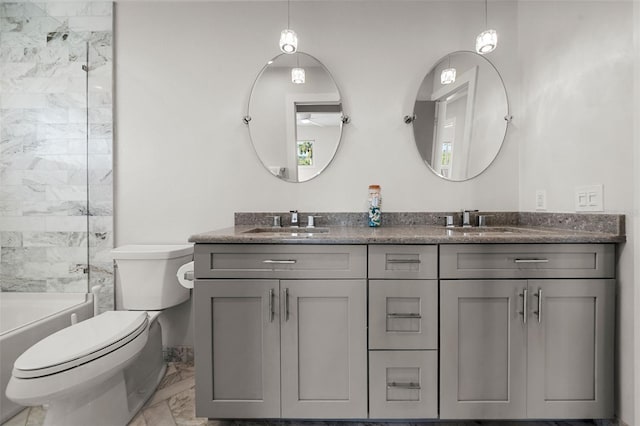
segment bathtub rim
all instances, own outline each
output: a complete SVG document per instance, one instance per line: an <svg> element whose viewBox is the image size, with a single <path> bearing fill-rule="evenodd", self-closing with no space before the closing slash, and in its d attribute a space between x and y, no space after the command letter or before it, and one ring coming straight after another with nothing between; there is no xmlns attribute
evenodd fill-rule
<svg viewBox="0 0 640 426"><path fill-rule="evenodd" d="M0 331L0 339L8 338L10 336L16 334L22 330L39 322L55 316L64 314L77 309L89 303L93 304L94 300L94 295L91 293L64 293L58 292L54 293L52 292L48 293L42 292L0 292L0 299L3 295L14 294L18 294L23 295L27 294L36 296L57 295L66 295L83 296L84 300L78 302L59 310L24 323L18 326L4 331Z"/></svg>

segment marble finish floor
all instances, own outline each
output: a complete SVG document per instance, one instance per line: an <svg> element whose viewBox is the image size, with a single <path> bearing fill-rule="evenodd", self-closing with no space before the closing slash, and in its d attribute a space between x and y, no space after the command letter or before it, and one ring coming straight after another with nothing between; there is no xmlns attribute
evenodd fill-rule
<svg viewBox="0 0 640 426"><path fill-rule="evenodd" d="M129 426L220 426L221 422L195 417L195 392L194 367L192 363L169 363L164 377L156 391L130 423ZM42 407L31 407L24 410L6 422L1 426L42 426L46 410Z"/></svg>
<svg viewBox="0 0 640 426"><path fill-rule="evenodd" d="M614 423L595 421L566 421L520 422L476 421L466 422L396 422L392 423L317 421L219 421L195 417L195 394L194 367L192 363L169 363L165 376L154 394L128 426L276 426L291 426L295 425L314 426L380 426L384 425L397 426L417 426L421 425L448 426L576 426L613 425ZM31 407L24 410L1 426L42 426L45 412L42 407Z"/></svg>

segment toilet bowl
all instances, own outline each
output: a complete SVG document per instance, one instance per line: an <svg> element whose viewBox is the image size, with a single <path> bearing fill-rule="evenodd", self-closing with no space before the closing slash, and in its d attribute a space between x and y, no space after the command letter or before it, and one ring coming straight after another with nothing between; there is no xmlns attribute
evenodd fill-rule
<svg viewBox="0 0 640 426"><path fill-rule="evenodd" d="M162 334L159 320L160 311L135 310L131 311L109 311L61 330L36 343L16 360L6 392L8 398L22 405L48 405L44 425L83 426L89 425L102 426L126 425L151 395L164 375L166 367L162 355ZM165 245L161 246L124 246L111 251L118 266L118 280L124 306L147 306L154 309L164 309L181 303L189 299L189 290L179 286L176 276L177 269L192 258L193 245ZM127 287L135 287L134 291L122 291ZM122 269L119 264L124 260L126 266Z"/></svg>

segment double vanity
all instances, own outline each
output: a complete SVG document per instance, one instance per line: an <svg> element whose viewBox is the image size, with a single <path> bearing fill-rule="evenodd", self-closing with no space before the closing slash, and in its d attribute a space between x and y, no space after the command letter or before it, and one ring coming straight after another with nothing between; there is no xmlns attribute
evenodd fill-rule
<svg viewBox="0 0 640 426"><path fill-rule="evenodd" d="M268 215L236 216L236 227L191 236L195 245L195 303L196 415L220 419L246 418L323 419L572 419L613 417L613 351L615 296L615 245L624 241L624 217L615 215L586 215L587 230L594 218L616 223L613 229L591 226L598 231L575 231L575 215L564 215L565 229L539 226L532 214L515 214L517 219L493 227L451 228L436 225L437 214L420 219L400 217L395 225L372 229L330 214L326 225L316 228L271 228ZM548 222L558 224L556 216Z"/></svg>

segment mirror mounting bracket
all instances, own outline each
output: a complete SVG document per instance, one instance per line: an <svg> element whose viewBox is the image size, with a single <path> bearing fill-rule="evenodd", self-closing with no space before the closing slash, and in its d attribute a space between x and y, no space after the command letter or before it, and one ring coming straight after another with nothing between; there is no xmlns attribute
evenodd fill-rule
<svg viewBox="0 0 640 426"><path fill-rule="evenodd" d="M252 118L250 118L252 117L247 115L242 118L243 123L247 125L248 125Z"/></svg>
<svg viewBox="0 0 640 426"><path fill-rule="evenodd" d="M504 119L507 123L511 123L513 119L513 116L511 115L506 115L504 118Z"/></svg>
<svg viewBox="0 0 640 426"><path fill-rule="evenodd" d="M413 115L405 115L403 119L404 123L409 124L413 122L416 118L415 114Z"/></svg>
<svg viewBox="0 0 640 426"><path fill-rule="evenodd" d="M346 115L342 115L341 117L341 121L343 124L347 124L351 122L351 120L350 116Z"/></svg>

